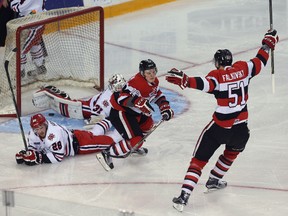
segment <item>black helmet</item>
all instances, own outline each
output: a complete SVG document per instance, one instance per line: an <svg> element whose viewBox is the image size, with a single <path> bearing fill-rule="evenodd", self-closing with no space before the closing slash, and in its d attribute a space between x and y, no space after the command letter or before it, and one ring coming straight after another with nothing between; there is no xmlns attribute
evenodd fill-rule
<svg viewBox="0 0 288 216"><path fill-rule="evenodd" d="M219 68L221 66L228 66L232 65L233 57L232 58L232 53L227 49L219 49L219 51L218 49L214 55L214 62L217 68Z"/></svg>
<svg viewBox="0 0 288 216"><path fill-rule="evenodd" d="M157 73L157 69L156 64L150 59L146 59L148 60L142 60L139 64L139 70L142 76L144 75L144 71L147 70L151 69L155 69L156 74Z"/></svg>

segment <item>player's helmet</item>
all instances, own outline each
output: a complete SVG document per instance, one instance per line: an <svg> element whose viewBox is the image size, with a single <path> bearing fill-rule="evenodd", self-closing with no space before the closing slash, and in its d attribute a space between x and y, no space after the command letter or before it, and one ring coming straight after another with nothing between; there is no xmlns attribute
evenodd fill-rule
<svg viewBox="0 0 288 216"><path fill-rule="evenodd" d="M144 76L144 71L147 70L151 69L155 69L156 74L158 70L157 69L156 64L150 59L146 59L148 60L142 60L139 65L139 70L142 76Z"/></svg>
<svg viewBox="0 0 288 216"><path fill-rule="evenodd" d="M40 114L36 114L31 117L30 121L30 125L32 129L36 128L45 123L47 123L47 121L45 117L41 114L39 113Z"/></svg>
<svg viewBox="0 0 288 216"><path fill-rule="evenodd" d="M109 82L108 87L111 91L116 92L121 91L124 86L125 86L126 82L126 81L122 74L115 74L109 79L108 84Z"/></svg>
<svg viewBox="0 0 288 216"><path fill-rule="evenodd" d="M216 67L219 68L221 66L228 66L232 65L233 57L232 58L232 53L227 49L219 49L219 51L218 49L214 55L214 62Z"/></svg>

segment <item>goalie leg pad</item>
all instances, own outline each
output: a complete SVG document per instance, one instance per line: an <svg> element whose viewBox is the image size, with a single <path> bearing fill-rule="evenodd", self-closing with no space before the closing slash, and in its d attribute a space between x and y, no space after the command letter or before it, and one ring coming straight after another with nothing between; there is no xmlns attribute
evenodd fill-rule
<svg viewBox="0 0 288 216"><path fill-rule="evenodd" d="M48 91L44 89L33 94L33 98L32 101L35 107L46 108L50 108L57 112L58 113L64 116L77 119L84 119L82 109L82 104L80 101L76 101L68 99L65 99Z"/></svg>
<svg viewBox="0 0 288 216"><path fill-rule="evenodd" d="M48 95L47 95L45 91L40 90L40 91L35 92L33 95L32 102L35 107L40 108L49 108L50 106L50 100L51 100Z"/></svg>

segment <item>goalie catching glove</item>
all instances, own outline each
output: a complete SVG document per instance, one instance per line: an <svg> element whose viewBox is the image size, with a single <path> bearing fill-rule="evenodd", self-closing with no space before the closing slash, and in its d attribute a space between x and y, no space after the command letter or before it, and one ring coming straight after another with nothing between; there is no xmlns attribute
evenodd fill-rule
<svg viewBox="0 0 288 216"><path fill-rule="evenodd" d="M17 164L20 164L25 163L27 165L31 166L39 164L43 163L42 162L42 157L43 157L42 153L31 150L25 151L26 150L21 150L18 154L17 152L15 156Z"/></svg>
<svg viewBox="0 0 288 216"><path fill-rule="evenodd" d="M274 50L275 48L276 43L279 41L279 36L278 38L277 32L274 28L273 30L269 30L265 35L262 41L262 45L267 45L270 49Z"/></svg>
<svg viewBox="0 0 288 216"><path fill-rule="evenodd" d="M184 72L179 70L175 68L174 68L167 72L166 79L169 82L177 85L182 89L189 87L189 78Z"/></svg>
<svg viewBox="0 0 288 216"><path fill-rule="evenodd" d="M151 116L154 111L153 107L151 105L148 100L142 97L139 97L134 101L134 105L135 107L140 109L143 114L147 116Z"/></svg>

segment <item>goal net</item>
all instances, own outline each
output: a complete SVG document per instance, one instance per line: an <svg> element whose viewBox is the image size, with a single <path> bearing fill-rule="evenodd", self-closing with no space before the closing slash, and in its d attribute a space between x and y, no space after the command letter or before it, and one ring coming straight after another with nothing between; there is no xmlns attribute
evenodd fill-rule
<svg viewBox="0 0 288 216"><path fill-rule="evenodd" d="M7 35L4 61L0 68L0 116L16 116L16 111L12 99L12 95L4 66L4 63L10 56L8 69L12 88L15 96L19 114L23 113L25 106L23 95L44 85L89 87L93 87L99 90L103 90L104 84L104 14L102 7L73 7L47 11L12 20L7 23ZM12 55L13 51L16 47L16 52ZM28 103L32 104L31 99Z"/></svg>

